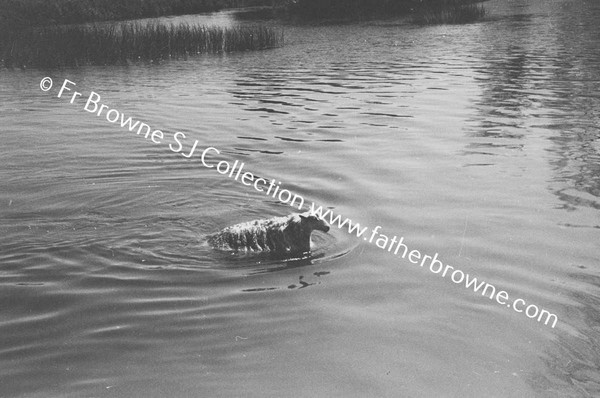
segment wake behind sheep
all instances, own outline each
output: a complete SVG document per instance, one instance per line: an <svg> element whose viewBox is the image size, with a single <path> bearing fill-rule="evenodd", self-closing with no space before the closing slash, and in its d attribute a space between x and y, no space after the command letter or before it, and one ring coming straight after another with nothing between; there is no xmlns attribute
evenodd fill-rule
<svg viewBox="0 0 600 398"><path fill-rule="evenodd" d="M310 252L311 246L311 234L313 230L328 232L330 228L329 224L317 215L310 212L296 213L287 216L262 220L258 220L237 224L226 228L208 237L207 241L214 249L252 252L269 252L275 254L297 254Z"/></svg>

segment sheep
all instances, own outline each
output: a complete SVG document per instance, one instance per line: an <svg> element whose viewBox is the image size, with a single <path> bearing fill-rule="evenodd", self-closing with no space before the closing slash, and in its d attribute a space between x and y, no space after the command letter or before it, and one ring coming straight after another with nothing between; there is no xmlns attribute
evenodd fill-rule
<svg viewBox="0 0 600 398"><path fill-rule="evenodd" d="M217 233L208 236L207 241L214 249L253 252L269 252L275 254L297 254L310 252L310 238L313 230L328 232L330 228L329 224L319 216L309 211L304 213L295 213L288 216L271 218L266 220L258 220L237 224L226 228Z"/></svg>

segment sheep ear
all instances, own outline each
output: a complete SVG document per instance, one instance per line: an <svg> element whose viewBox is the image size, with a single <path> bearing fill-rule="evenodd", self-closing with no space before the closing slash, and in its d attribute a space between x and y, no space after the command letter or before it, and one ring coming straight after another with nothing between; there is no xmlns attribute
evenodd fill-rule
<svg viewBox="0 0 600 398"><path fill-rule="evenodd" d="M309 217L303 214L299 214L299 217L302 219L306 219Z"/></svg>

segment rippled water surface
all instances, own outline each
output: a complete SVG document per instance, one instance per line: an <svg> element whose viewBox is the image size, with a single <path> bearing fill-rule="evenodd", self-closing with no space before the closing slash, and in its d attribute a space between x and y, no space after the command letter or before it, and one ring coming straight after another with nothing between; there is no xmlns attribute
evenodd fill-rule
<svg viewBox="0 0 600 398"><path fill-rule="evenodd" d="M594 1L488 1L488 21L462 26L419 27L396 20L327 26L286 26L286 47L269 51L194 58L153 65L0 72L0 237L0 396L43 397L266 397L367 397L591 397L600 395L600 43L600 6ZM555 328L512 310L335 227L327 235L314 233L316 248L310 259L288 261L215 252L203 244L203 236L237 222L288 214L294 209L202 165L199 152L212 145L222 152L212 160L240 161L255 175L281 181L281 186L369 227L381 226L381 234L403 236L406 244L493 285L558 316ZM198 139L198 152L189 160L169 149L169 140L156 144L82 109L91 90L99 94L102 103L166 133L185 132L185 154ZM72 103L56 95L64 78L84 95ZM38 86L43 76L53 77L56 86L44 93Z"/></svg>

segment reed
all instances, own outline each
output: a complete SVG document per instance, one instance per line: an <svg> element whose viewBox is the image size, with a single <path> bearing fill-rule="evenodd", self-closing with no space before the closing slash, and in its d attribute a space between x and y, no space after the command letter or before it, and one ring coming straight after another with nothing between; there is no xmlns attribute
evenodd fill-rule
<svg viewBox="0 0 600 398"><path fill-rule="evenodd" d="M418 24L424 25L441 24L462 24L474 22L483 19L486 13L485 8L481 5L476 4L472 2L468 3L457 0L433 0L428 1L423 1L415 10L413 17L413 21Z"/></svg>
<svg viewBox="0 0 600 398"><path fill-rule="evenodd" d="M184 24L143 24L139 22L119 24L71 25L33 28L14 32L8 39L0 43L0 53L1 61L5 67L65 67L91 65L103 65L126 64L138 62L157 62L174 58L185 58L191 55L265 49L283 46L283 31L272 27L261 25L244 26L228 28L203 26Z"/></svg>

